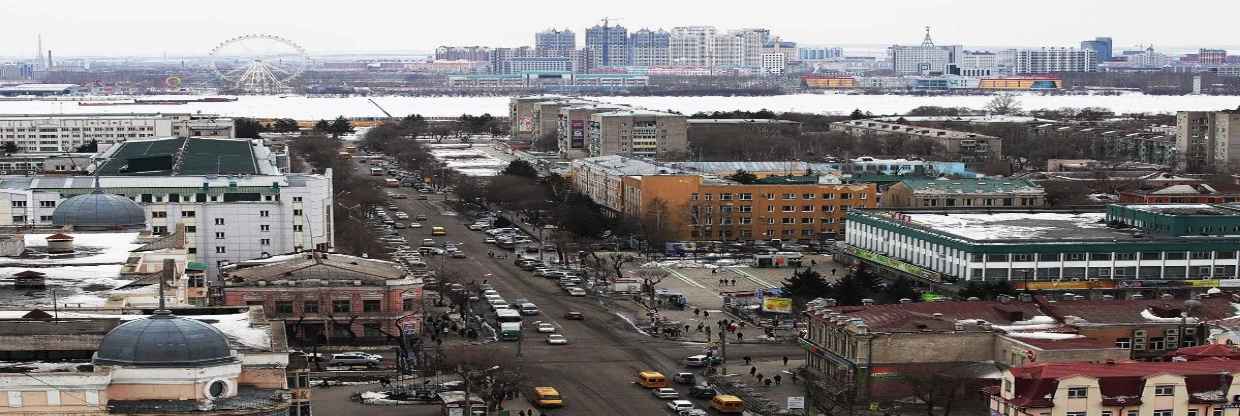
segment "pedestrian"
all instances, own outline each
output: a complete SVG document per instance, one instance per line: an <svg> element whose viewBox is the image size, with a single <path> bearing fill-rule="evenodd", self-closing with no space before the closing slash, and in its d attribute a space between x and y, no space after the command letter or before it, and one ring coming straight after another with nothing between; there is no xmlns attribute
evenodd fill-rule
<svg viewBox="0 0 1240 416"><path fill-rule="evenodd" d="M737 342L739 343L741 342L743 337L743 333L739 332L736 333L737 338Z"/></svg>
<svg viewBox="0 0 1240 416"><path fill-rule="evenodd" d="M694 308L694 313L695 317L699 316L701 312L702 311L698 308Z"/></svg>
<svg viewBox="0 0 1240 416"><path fill-rule="evenodd" d="M798 376L796 372L792 372L791 375L791 380L793 384L796 384Z"/></svg>
<svg viewBox="0 0 1240 416"><path fill-rule="evenodd" d="M736 280L735 279L731 279L730 281L730 285L733 286L737 285L736 284Z"/></svg>
<svg viewBox="0 0 1240 416"><path fill-rule="evenodd" d="M704 323L699 322L699 323L696 328L696 332L703 332L703 328L705 327Z"/></svg>
<svg viewBox="0 0 1240 416"><path fill-rule="evenodd" d="M702 313L703 313L703 317L704 319L709 317L709 312L704 310Z"/></svg>
<svg viewBox="0 0 1240 416"><path fill-rule="evenodd" d="M811 266L816 266L816 260L812 259L811 260Z"/></svg>
<svg viewBox="0 0 1240 416"><path fill-rule="evenodd" d="M690 331L691 327L691 326L686 324L684 328L684 332L687 333Z"/></svg>
<svg viewBox="0 0 1240 416"><path fill-rule="evenodd" d="M771 386L772 382L772 380L768 378L764 382L765 386L769 388Z"/></svg>
<svg viewBox="0 0 1240 416"><path fill-rule="evenodd" d="M832 268L831 271L832 276L835 276L836 275L836 271L838 271L834 268Z"/></svg>
<svg viewBox="0 0 1240 416"><path fill-rule="evenodd" d="M751 361L751 357L749 356L744 356L743 359L745 361L745 365L750 365Z"/></svg>
<svg viewBox="0 0 1240 416"><path fill-rule="evenodd" d="M757 375L756 374L757 371L756 366L751 366L750 372L751 376Z"/></svg>
<svg viewBox="0 0 1240 416"><path fill-rule="evenodd" d="M757 373L756 376L757 381L760 383L761 383L764 377L761 373Z"/></svg>
<svg viewBox="0 0 1240 416"><path fill-rule="evenodd" d="M783 356L782 358L783 362L783 366L787 367L789 359L787 356Z"/></svg>
<svg viewBox="0 0 1240 416"><path fill-rule="evenodd" d="M780 385L782 380L782 376L780 374L776 374L773 378L776 385Z"/></svg>
<svg viewBox="0 0 1240 416"><path fill-rule="evenodd" d="M712 274L717 274L717 269L712 269Z"/></svg>

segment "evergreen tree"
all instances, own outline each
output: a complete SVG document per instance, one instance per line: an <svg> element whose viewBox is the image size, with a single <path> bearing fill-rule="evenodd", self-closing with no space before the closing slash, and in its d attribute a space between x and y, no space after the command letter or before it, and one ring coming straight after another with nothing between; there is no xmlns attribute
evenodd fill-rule
<svg viewBox="0 0 1240 416"><path fill-rule="evenodd" d="M504 175L510 175L534 179L538 179L538 172L536 168L528 162L524 160L514 160L500 173Z"/></svg>
<svg viewBox="0 0 1240 416"><path fill-rule="evenodd" d="M742 170L738 170L733 174L726 177L726 178L743 184L752 184L758 180L757 176L745 170L741 169Z"/></svg>
<svg viewBox="0 0 1240 416"><path fill-rule="evenodd" d="M901 277L888 285L882 294L882 303L897 303L902 299L909 299L915 301L919 300L919 295L911 280Z"/></svg>
<svg viewBox="0 0 1240 416"><path fill-rule="evenodd" d="M790 277L783 282L783 293L794 300L794 304L800 306L816 298L828 297L831 293L831 286L823 279L819 273L807 267L804 271L799 270L795 270Z"/></svg>

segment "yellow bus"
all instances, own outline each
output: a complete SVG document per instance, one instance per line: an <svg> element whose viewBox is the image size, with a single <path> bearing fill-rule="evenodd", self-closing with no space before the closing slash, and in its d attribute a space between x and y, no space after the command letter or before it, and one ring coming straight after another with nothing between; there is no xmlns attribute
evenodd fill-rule
<svg viewBox="0 0 1240 416"><path fill-rule="evenodd" d="M434 236L444 236L446 235L446 231L444 227L438 226L434 226L431 230L431 235Z"/></svg>
<svg viewBox="0 0 1240 416"><path fill-rule="evenodd" d="M716 395L711 401L711 407L720 413L733 413L738 414L744 412L744 402L736 396L730 395Z"/></svg>
<svg viewBox="0 0 1240 416"><path fill-rule="evenodd" d="M643 371L638 374L638 383L645 388L661 388L668 387L668 383L663 374L655 371Z"/></svg>
<svg viewBox="0 0 1240 416"><path fill-rule="evenodd" d="M554 407L563 407L563 399L555 388L551 387L534 387L531 393L530 398L531 403L537 407L543 408Z"/></svg>

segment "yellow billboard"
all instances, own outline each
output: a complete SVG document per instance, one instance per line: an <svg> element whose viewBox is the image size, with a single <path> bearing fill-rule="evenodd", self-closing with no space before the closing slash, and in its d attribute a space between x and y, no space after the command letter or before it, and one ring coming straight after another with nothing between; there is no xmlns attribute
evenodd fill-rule
<svg viewBox="0 0 1240 416"><path fill-rule="evenodd" d="M763 297L762 310L766 312L779 313L791 313L793 302L791 298L773 297Z"/></svg>

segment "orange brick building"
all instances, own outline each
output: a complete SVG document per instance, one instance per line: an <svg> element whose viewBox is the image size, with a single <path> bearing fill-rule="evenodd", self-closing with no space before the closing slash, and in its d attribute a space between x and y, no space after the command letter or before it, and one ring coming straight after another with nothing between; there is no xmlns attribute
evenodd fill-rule
<svg viewBox="0 0 1240 416"><path fill-rule="evenodd" d="M845 215L849 208L872 208L876 206L876 185L872 183L862 184L842 184L830 176L771 176L746 184L710 176L671 174L663 175L625 176L622 180L622 214L640 218L645 225L667 230L668 240L739 241L781 239L785 241L839 239L843 236Z"/></svg>

